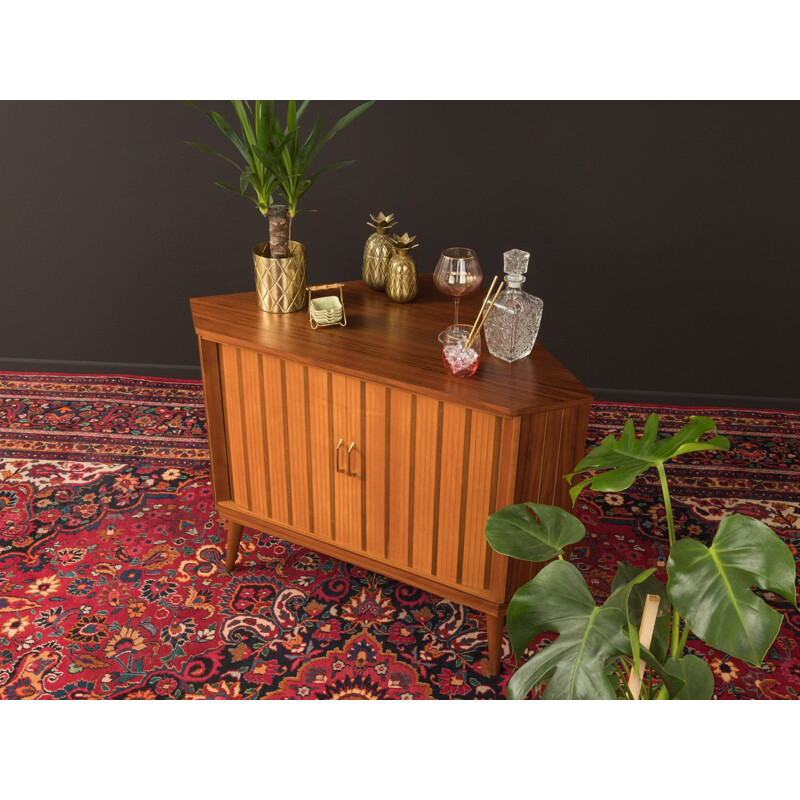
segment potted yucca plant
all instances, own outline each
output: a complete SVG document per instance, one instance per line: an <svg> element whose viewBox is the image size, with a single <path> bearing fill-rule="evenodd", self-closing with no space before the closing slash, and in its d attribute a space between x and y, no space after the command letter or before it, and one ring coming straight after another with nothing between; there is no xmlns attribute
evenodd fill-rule
<svg viewBox="0 0 800 800"><path fill-rule="evenodd" d="M305 249L302 244L291 239L292 222L299 210L299 202L321 174L352 164L352 160L329 165L309 174L311 165L321 149L331 138L361 115L374 101L365 102L344 115L324 134L320 114L303 142L300 136L300 123L309 101L303 101L299 107L294 100L287 101L285 125L280 119L274 101L256 100L251 105L248 101L232 100L238 122L239 132L219 112L209 111L191 102L185 101L210 119L232 144L243 163L239 163L228 155L196 142L185 142L196 149L216 155L235 167L239 175L238 186L215 182L219 186L251 200L269 223L269 240L255 245L253 253L259 307L269 312L288 312L302 309L306 302L306 274Z"/></svg>

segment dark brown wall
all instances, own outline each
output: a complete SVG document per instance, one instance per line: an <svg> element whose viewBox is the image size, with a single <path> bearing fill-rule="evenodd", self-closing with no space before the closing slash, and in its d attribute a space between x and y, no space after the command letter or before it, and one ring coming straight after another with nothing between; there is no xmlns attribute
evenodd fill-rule
<svg viewBox="0 0 800 800"><path fill-rule="evenodd" d="M442 248L462 244L476 248L487 276L502 271L502 251L517 247L533 252L527 288L545 300L541 341L588 385L604 397L800 407L799 335L796 317L800 239L800 164L797 151L800 104L793 102L379 102L323 150L320 163L356 158L355 166L323 176L307 195L306 207L319 210L296 219L294 237L306 244L310 282L358 278L369 212L393 211L422 244L415 252L420 271L431 271ZM224 148L227 143L204 117L178 102L0 102L0 369L129 372L184 376L194 374L198 360L187 301L192 296L252 290L251 246L266 237L263 219L251 204L212 185L234 179L228 164L183 145L185 138ZM312 102L308 112L322 111L329 125L354 102ZM211 104L229 116L228 103Z"/></svg>

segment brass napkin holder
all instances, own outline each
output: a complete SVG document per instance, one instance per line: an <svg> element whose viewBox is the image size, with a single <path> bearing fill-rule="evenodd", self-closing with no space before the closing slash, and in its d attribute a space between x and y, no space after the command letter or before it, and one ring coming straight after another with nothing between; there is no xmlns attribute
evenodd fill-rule
<svg viewBox="0 0 800 800"><path fill-rule="evenodd" d="M309 323L312 329L324 326L337 325L344 327L347 323L342 288L344 283L333 283L311 286L307 286L308 312ZM312 292L329 291L338 288L339 298L333 295L317 298L312 298Z"/></svg>

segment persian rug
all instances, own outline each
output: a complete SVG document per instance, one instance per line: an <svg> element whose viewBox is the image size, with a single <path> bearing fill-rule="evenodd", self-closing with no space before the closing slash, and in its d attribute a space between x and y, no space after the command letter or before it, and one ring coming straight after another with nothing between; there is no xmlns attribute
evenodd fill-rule
<svg viewBox="0 0 800 800"><path fill-rule="evenodd" d="M225 530L213 508L201 383L117 376L79 376L0 373L0 698L271 698L367 699L502 698L514 664L506 638L502 674L490 676L482 615L452 602L265 534L246 530L242 543L243 561L233 577L223 571ZM731 452L695 453L667 465L677 526L687 534L708 542L721 515L737 511L763 520L797 552L800 541L800 413L672 408L597 402L592 409L587 446L593 446L632 415L639 427L652 410L662 415L662 435L683 426L691 412L712 416L732 443ZM599 602L607 597L617 562L664 568L666 526L656 474L646 475L624 494L583 493L576 507L589 535L572 553ZM778 598L768 597L787 619L762 668L757 669L690 639L688 648L708 659L716 678L716 698L797 698L800 693L800 615Z"/></svg>

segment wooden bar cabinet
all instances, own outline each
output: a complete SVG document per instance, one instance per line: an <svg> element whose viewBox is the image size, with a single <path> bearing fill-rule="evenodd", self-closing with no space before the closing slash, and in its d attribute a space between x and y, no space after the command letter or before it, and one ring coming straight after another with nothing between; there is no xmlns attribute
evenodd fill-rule
<svg viewBox="0 0 800 800"><path fill-rule="evenodd" d="M504 615L513 592L533 575L536 566L493 553L484 536L487 515L513 502L532 501L570 507L565 475L583 455L591 394L538 342L528 358L509 364L491 356L485 348L476 375L459 379L444 372L437 335L451 322L453 302L436 291L430 275L422 275L417 301L397 305L359 281L344 284L347 325L311 329L306 313L272 314L259 310L254 292L190 300L200 350L216 510L228 522L227 569L233 571L243 526L269 533L486 612L491 669L498 671ZM461 319L471 322L479 311L482 295L461 300Z"/></svg>

